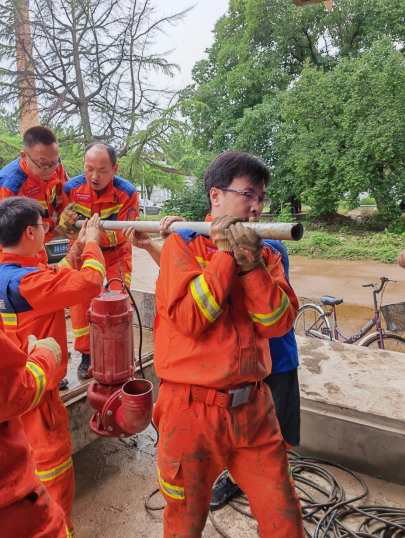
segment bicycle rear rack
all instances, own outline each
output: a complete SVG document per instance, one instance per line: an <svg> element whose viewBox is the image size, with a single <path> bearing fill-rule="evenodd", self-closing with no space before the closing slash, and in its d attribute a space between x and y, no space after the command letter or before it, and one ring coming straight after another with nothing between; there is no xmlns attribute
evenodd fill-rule
<svg viewBox="0 0 405 538"><path fill-rule="evenodd" d="M326 306L321 302L311 299L303 297L299 297L300 306L302 306L306 304L314 304L323 308Z"/></svg>

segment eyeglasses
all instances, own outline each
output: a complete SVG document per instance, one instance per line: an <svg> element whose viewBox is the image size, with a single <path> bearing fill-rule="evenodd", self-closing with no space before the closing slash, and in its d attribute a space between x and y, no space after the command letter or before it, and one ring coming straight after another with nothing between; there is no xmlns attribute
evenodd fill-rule
<svg viewBox="0 0 405 538"><path fill-rule="evenodd" d="M57 163L52 164L40 165L37 164L28 153L26 150L25 152L31 161L40 169L46 170L49 169L55 168L61 164L61 160L59 155Z"/></svg>
<svg viewBox="0 0 405 538"><path fill-rule="evenodd" d="M231 192L234 192L239 194L244 195L247 203L254 204L258 202L260 206L264 206L265 198L265 196L259 196L253 193L226 188L220 188L220 190Z"/></svg>
<svg viewBox="0 0 405 538"><path fill-rule="evenodd" d="M44 231L46 234L49 230L50 224L48 223L37 223L39 224L34 224L30 226L42 226L44 230Z"/></svg>

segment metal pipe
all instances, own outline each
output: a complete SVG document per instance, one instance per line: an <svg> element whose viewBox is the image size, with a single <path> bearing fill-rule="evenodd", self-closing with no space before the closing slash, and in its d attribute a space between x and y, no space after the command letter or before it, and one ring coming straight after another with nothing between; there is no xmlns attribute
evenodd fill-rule
<svg viewBox="0 0 405 538"><path fill-rule="evenodd" d="M264 239L287 240L297 241L301 239L303 235L303 227L301 223L269 223L247 222L242 222L243 227L249 227ZM150 233L159 233L161 229L160 222L156 221L111 221L107 220L102 222L102 228L106 230L121 231L125 228L133 228L138 231ZM168 229L169 233L184 229L190 229L208 237L211 224L210 222L174 222ZM84 221L78 220L74 225L80 229Z"/></svg>

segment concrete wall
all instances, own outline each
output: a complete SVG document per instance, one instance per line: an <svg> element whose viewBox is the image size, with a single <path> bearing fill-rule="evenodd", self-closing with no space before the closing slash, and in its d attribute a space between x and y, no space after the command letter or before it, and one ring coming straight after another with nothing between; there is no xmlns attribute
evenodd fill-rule
<svg viewBox="0 0 405 538"><path fill-rule="evenodd" d="M405 484L405 358L403 354L303 338L297 338L301 365L299 371L300 378L302 423L301 430L301 446L297 451L302 454L313 455L326 458L346 466L353 470L400 484Z"/></svg>

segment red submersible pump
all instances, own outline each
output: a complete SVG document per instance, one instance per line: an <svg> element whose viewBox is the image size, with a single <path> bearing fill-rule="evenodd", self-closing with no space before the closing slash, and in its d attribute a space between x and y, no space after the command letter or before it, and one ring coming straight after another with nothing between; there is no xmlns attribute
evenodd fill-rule
<svg viewBox="0 0 405 538"><path fill-rule="evenodd" d="M124 283L121 290L117 291L109 288L110 281L104 287L100 295L93 299L91 306L87 313L90 330L90 361L89 376L95 378L88 388L87 395L90 406L96 410L90 421L90 428L96 434L103 437L116 437L125 438L141 432L149 425L152 419L153 405L153 386L151 382L145 379L135 379L133 375L135 370L133 324L134 306L130 303L130 299Z"/></svg>

